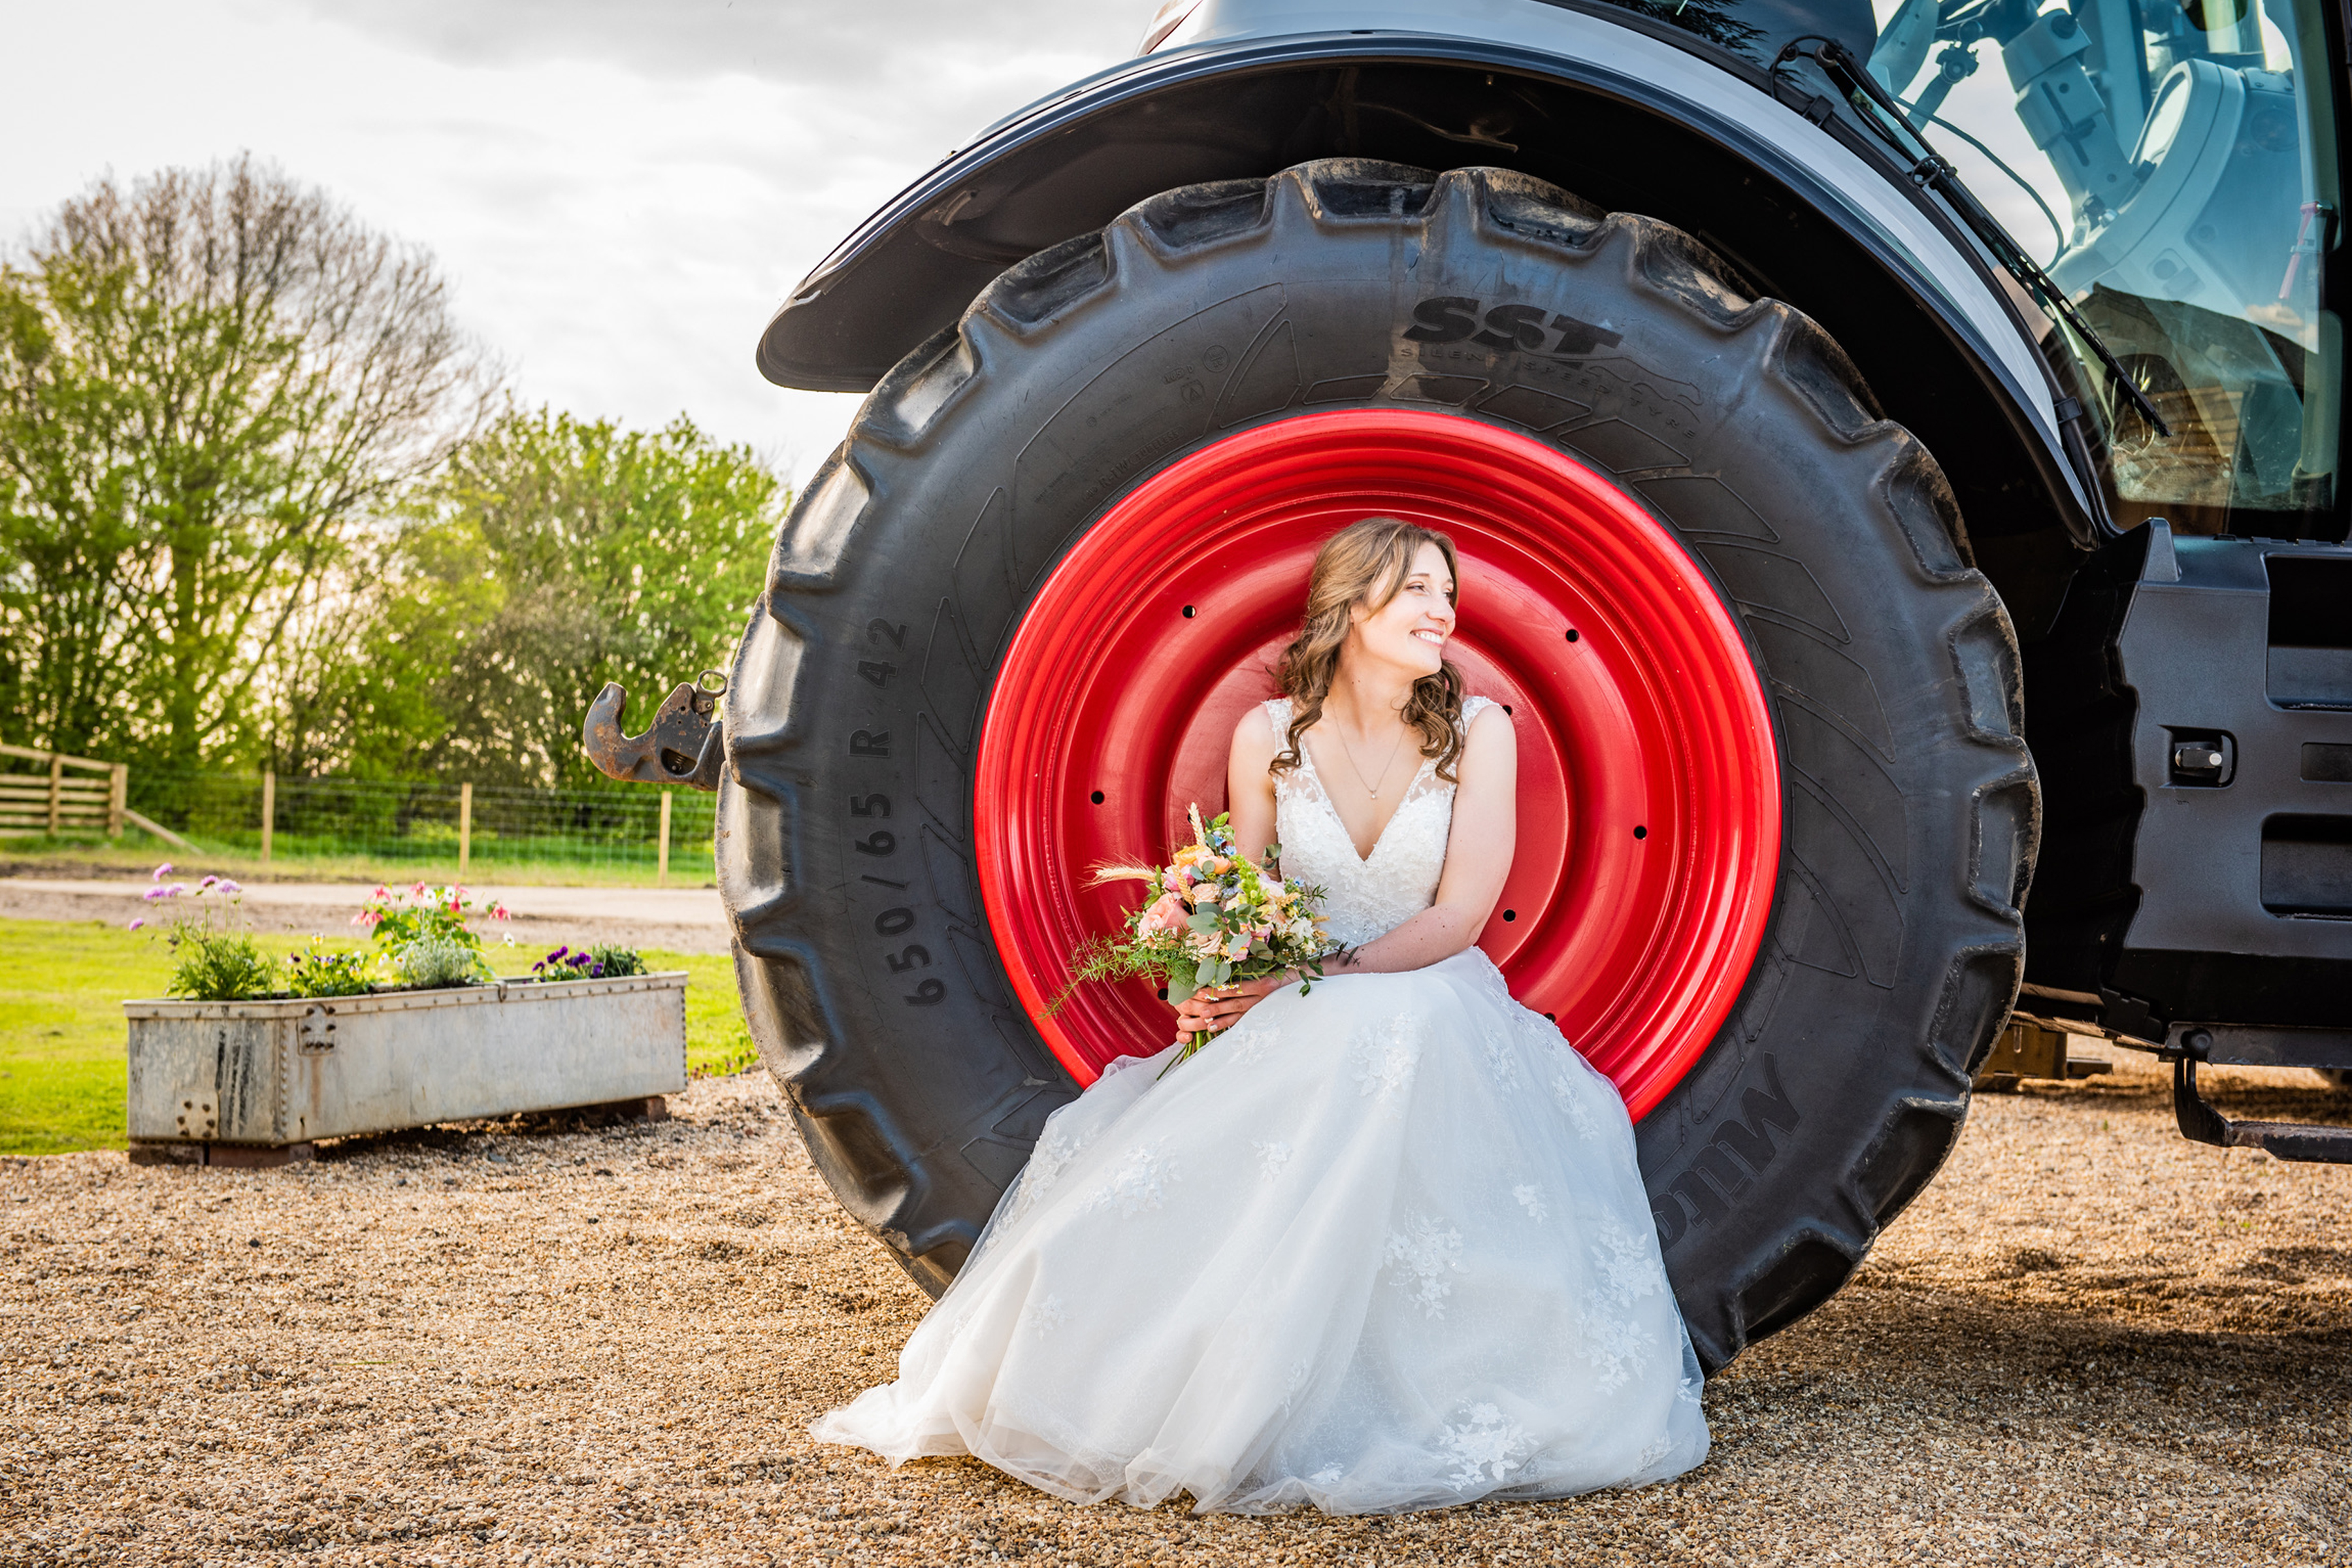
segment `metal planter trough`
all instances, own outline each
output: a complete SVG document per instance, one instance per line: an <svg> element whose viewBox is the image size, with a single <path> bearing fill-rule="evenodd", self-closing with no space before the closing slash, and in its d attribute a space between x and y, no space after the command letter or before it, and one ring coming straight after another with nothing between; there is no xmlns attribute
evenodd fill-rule
<svg viewBox="0 0 2352 1568"><path fill-rule="evenodd" d="M598 1107L656 1119L666 1113L662 1098L687 1085L684 971L635 976L541 983L515 982L332 998L209 1002L162 999L126 1002L129 1033L128 1133L132 1162L264 1165L310 1158L314 1140L525 1112Z"/></svg>

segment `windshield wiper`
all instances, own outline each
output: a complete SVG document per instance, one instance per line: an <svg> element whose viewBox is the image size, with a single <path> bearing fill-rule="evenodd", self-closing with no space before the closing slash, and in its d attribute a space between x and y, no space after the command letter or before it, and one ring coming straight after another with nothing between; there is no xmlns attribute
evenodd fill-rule
<svg viewBox="0 0 2352 1568"><path fill-rule="evenodd" d="M1880 113L1861 115L1888 144L1911 163L1906 175L1915 184L1939 195L1965 226L2032 296L2075 333L2097 358L2110 380L2160 437L2168 438L2172 433L2147 395L2055 282L2040 268L1965 185L1954 166L1933 149L1899 104L1842 42L1817 35L1795 38L1781 50L1770 68L1775 77L1790 60L1811 58L1824 74L1844 84L1849 97L1859 91Z"/></svg>

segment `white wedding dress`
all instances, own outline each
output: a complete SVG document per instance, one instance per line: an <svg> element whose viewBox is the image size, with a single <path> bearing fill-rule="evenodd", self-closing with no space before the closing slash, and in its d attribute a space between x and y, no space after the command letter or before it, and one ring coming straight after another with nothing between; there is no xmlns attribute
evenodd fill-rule
<svg viewBox="0 0 2352 1568"><path fill-rule="evenodd" d="M969 1453L1059 1498L1150 1505L1188 1491L1200 1510L1386 1512L1661 1481L1699 1464L1708 1450L1699 1372L1666 1278L1622 1099L1545 1018L1515 1004L1492 963L1476 948L1416 972L1341 977L1275 994L1161 1081L1171 1051L1115 1062L1083 1096L1054 1115L962 1271L904 1347L898 1378L814 1423L816 1438L867 1447L891 1459ZM1353 945L1380 935L1433 902L1449 836L1454 790L1425 762L1369 858L1360 859L1307 760L1276 784L1284 874L1324 888L1330 933ZM1288 726L1288 702L1265 705L1277 733Z"/></svg>

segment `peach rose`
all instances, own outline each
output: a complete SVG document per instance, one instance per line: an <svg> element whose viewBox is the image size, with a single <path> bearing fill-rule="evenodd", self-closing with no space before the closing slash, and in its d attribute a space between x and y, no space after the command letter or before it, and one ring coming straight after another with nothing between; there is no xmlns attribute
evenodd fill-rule
<svg viewBox="0 0 2352 1568"><path fill-rule="evenodd" d="M1181 898L1171 891L1160 896L1142 915L1139 928L1141 934L1180 931L1185 928L1185 911Z"/></svg>

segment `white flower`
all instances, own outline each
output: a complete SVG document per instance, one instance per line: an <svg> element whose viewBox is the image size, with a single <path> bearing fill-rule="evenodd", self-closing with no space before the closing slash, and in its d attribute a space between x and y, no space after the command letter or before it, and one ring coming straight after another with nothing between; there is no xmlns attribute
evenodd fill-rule
<svg viewBox="0 0 2352 1568"><path fill-rule="evenodd" d="M1548 1217L1548 1207L1543 1201L1538 1188L1531 1184L1523 1184L1512 1188L1513 1198L1538 1223Z"/></svg>

